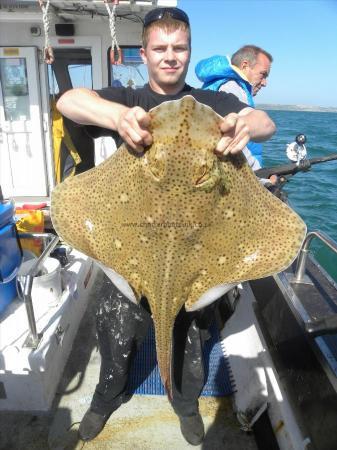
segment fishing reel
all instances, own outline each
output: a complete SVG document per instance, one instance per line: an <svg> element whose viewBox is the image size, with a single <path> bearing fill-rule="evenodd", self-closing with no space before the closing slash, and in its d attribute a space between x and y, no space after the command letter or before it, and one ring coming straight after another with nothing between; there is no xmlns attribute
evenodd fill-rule
<svg viewBox="0 0 337 450"><path fill-rule="evenodd" d="M286 152L288 159L289 159L299 165L307 158L307 151L305 146L306 140L307 140L305 135L301 133L296 136L295 141L287 145Z"/></svg>
<svg viewBox="0 0 337 450"><path fill-rule="evenodd" d="M267 179L274 175L278 177L277 183L267 187L272 193L280 198L284 201L285 194L282 193L282 189L285 183L288 182L291 177L300 172L305 172L311 169L312 165L330 161L337 160L337 153L331 154L321 157L311 158L307 158L307 153L305 145L306 141L306 137L303 133L296 136L295 141L287 145L286 153L288 157L294 163L280 165L272 167L266 167L256 170L255 173L258 177Z"/></svg>
<svg viewBox="0 0 337 450"><path fill-rule="evenodd" d="M292 170L284 170L279 173L275 170L275 175L277 175L277 182L268 187L268 190L283 201L287 203L287 193L282 190L284 186L289 180L293 175L299 171L305 171L310 169L310 162L307 158L307 152L305 144L307 140L306 136L302 132L295 137L295 141L287 145L286 152L288 159L297 164L290 164L287 166L279 166L283 168L283 169L289 166L293 166Z"/></svg>

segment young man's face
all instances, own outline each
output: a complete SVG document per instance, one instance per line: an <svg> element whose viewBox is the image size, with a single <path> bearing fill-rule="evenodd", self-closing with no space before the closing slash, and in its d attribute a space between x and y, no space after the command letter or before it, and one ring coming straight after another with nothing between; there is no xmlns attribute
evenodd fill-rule
<svg viewBox="0 0 337 450"><path fill-rule="evenodd" d="M187 30L180 29L170 32L155 27L149 32L148 39L148 43L145 49L141 48L141 55L144 62L148 67L149 79L149 83L152 89L157 92L163 94L174 94L180 91L184 85L190 59L190 54L189 35Z"/></svg>
<svg viewBox="0 0 337 450"><path fill-rule="evenodd" d="M243 70L249 81L253 87L253 95L255 96L259 90L263 87L267 85L267 78L269 74L271 65L270 61L264 54L260 53L257 57L256 64L252 67L248 64Z"/></svg>

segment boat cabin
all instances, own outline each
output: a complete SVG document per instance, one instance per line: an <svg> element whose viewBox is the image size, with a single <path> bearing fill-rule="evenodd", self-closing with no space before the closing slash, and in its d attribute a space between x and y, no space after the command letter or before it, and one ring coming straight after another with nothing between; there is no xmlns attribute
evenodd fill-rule
<svg viewBox="0 0 337 450"><path fill-rule="evenodd" d="M147 82L147 72L139 54L141 44L142 22L144 15L156 5L175 6L177 1L125 1L105 3L101 1L58 1L42 2L42 11L38 1L9 1L0 6L1 41L0 54L0 74L1 80L0 113L2 144L0 178L3 195L24 202L47 202L54 186L72 173L80 173L102 162L115 148L112 138L101 138L94 141L67 119L62 119L54 106L60 95L67 90L76 87L84 87L97 89L111 85L139 87ZM48 33L47 42L53 53L53 64L47 64L44 52L46 44L46 28ZM116 7L116 18L113 25L109 24L108 8L111 14ZM117 40L113 41L112 36L116 36Z"/></svg>

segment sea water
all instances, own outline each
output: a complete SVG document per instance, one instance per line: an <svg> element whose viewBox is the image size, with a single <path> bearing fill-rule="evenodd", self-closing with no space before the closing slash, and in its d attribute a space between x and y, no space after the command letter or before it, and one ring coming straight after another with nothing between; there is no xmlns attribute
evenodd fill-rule
<svg viewBox="0 0 337 450"><path fill-rule="evenodd" d="M294 210L302 217L307 224L309 231L320 230L324 232L337 242L337 160L313 165L310 171L298 173L287 182L284 189L288 194L289 201ZM290 163L285 152L287 144L293 142L297 134L302 133L307 137L306 147L308 152L308 158L321 157L337 152L337 113L285 111L266 111L277 125L277 130L274 136L267 142L263 144L264 167ZM312 252L318 261L337 282L337 256L315 238L311 246Z"/></svg>

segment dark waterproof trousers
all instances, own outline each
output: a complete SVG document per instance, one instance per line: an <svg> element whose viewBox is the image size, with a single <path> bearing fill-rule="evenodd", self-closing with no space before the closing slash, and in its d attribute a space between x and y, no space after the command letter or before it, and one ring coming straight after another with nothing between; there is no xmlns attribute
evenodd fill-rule
<svg viewBox="0 0 337 450"><path fill-rule="evenodd" d="M100 378L95 391L91 405L91 409L100 414L107 414L112 412L128 399L126 391L130 366L136 351L146 336L151 320L148 304L144 298L139 306L131 302L120 293L115 286L111 284L112 290L110 298L103 298L98 306L96 324L101 360ZM183 308L176 318L173 335L173 355L172 406L177 415L190 416L196 414L198 410L198 399L205 383L202 347L204 342L209 337L208 330L213 318L214 303L200 311L187 313Z"/></svg>

